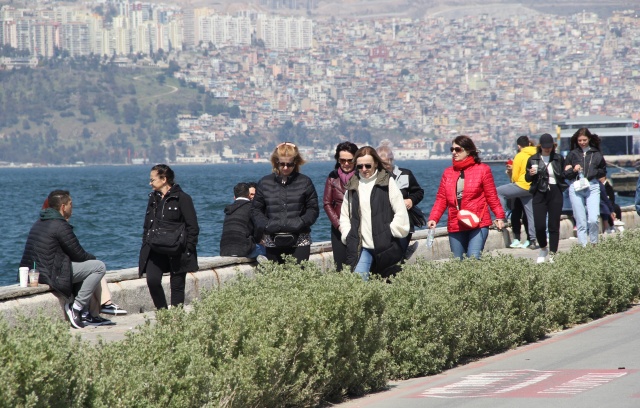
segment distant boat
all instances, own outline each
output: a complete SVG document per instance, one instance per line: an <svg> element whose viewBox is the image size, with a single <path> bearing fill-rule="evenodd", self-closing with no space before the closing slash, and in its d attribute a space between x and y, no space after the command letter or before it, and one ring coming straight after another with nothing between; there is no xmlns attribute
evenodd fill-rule
<svg viewBox="0 0 640 408"><path fill-rule="evenodd" d="M617 193L621 196L626 196L628 197L635 196L638 179L640 175L640 172L636 170L632 171L627 171L629 170L610 174L609 178L610 178L612 186Z"/></svg>

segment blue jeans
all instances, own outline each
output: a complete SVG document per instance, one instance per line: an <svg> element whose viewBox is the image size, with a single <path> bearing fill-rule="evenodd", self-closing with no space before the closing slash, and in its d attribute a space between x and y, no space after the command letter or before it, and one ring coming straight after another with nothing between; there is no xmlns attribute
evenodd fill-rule
<svg viewBox="0 0 640 408"><path fill-rule="evenodd" d="M449 232L449 238L450 248L455 258L463 259L464 254L469 258L473 257L479 259L484 247L489 231L488 226L483 228L477 228L469 231Z"/></svg>
<svg viewBox="0 0 640 408"><path fill-rule="evenodd" d="M573 211L573 215L576 221L577 235L579 241L582 246L586 246L588 241L594 244L598 242L598 236L599 230L598 219L600 212L600 189L598 179L594 179L589 182L589 188L576 192L572 183L569 189L569 197Z"/></svg>
<svg viewBox="0 0 640 408"><path fill-rule="evenodd" d="M256 244L254 250L246 257L249 258L255 258L260 255L266 256L266 250L264 246L259 244Z"/></svg>
<svg viewBox="0 0 640 408"><path fill-rule="evenodd" d="M354 270L354 272L359 274L364 281L368 281L370 274L370 269L373 262L373 253L374 255L373 249L362 248L358 262Z"/></svg>

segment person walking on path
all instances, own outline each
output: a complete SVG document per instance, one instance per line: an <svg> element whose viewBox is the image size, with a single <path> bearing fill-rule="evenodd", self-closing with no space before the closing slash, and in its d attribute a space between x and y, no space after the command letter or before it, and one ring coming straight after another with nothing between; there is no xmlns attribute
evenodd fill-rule
<svg viewBox="0 0 640 408"><path fill-rule="evenodd" d="M479 259L483 250L489 231L489 227L494 223L499 230L503 228L505 214L499 200L490 166L482 164L475 145L470 137L461 134L453 140L451 148L453 159L453 165L445 169L436 195L436 199L429 216L428 228L435 228L443 213L448 209L447 231L448 229L450 247L454 257L461 259L465 256ZM491 220L490 208L496 216L495 222Z"/></svg>
<svg viewBox="0 0 640 408"><path fill-rule="evenodd" d="M342 242L340 228L340 213L347 183L355 173L354 155L358 149L356 145L347 141L337 144L336 151L334 157L336 161L335 168L328 176L325 183L323 198L323 203L324 209L331 223L331 240L333 257L337 272L342 271L343 266L346 262L346 247Z"/></svg>
<svg viewBox="0 0 640 408"><path fill-rule="evenodd" d="M359 149L354 156L358 175L350 179L346 187L347 191L341 209L340 224L343 242L347 247L347 262L353 272L358 273L366 282L371 272L386 278L400 271L399 262L403 261L405 250L400 241L408 235L410 225L405 203L395 181L384 168L381 159L372 146L366 146Z"/></svg>
<svg viewBox="0 0 640 408"><path fill-rule="evenodd" d="M273 173L264 177L259 181L257 191L252 203L251 211L254 224L258 230L264 231L263 239L266 250L266 256L268 260L284 264L284 255L292 255L299 263L309 259L310 254L311 236L311 227L316 221L319 215L318 198L314 185L309 177L300 173L300 168L305 162L295 144L286 141L277 146L271 156L271 161Z"/></svg>
<svg viewBox="0 0 640 408"><path fill-rule="evenodd" d="M199 227L195 208L191 197L181 189L180 185L176 184L174 171L167 164L159 164L151 167L149 183L152 188L148 201L143 228L142 246L140 251L139 264L139 276L146 274L147 285L154 304L157 309L167 309L167 302L164 290L162 286L162 278L164 273L170 273L171 306L176 306L184 304L186 280L186 273L198 271L197 253L196 249L199 235ZM184 223L186 234L186 244L179 255L169 255L153 250L147 241L148 235L156 220L164 220L179 223Z"/></svg>
<svg viewBox="0 0 640 408"><path fill-rule="evenodd" d="M513 160L513 165L511 175L511 183L497 187L497 192L502 206L505 212L508 207L507 202L508 199L520 199L524 208L526 217L529 222L527 223L528 233L529 237L535 237L535 228L533 224L533 214L532 197L529 192L530 184L525 178L527 159L536 153L536 149L531 143L527 136L521 136L516 140L518 152ZM526 241L520 244L519 247L535 249L538 245L534 239L532 242ZM516 241L511 243L511 247L515 247ZM520 235L518 230L518 236Z"/></svg>
<svg viewBox="0 0 640 408"><path fill-rule="evenodd" d="M577 229L578 239L581 245L585 247L588 243L597 244L599 237L599 230L598 219L600 212L600 192L599 179L606 176L606 162L599 148L601 139L595 134L590 132L588 128L579 128L570 139L570 151L566 158L565 163L564 177L570 181L569 194Z"/></svg>
<svg viewBox="0 0 640 408"><path fill-rule="evenodd" d="M555 151L556 147L551 134L543 134L540 138L540 142L536 153L528 159L526 166L526 180L531 183L531 189L533 196L533 202L534 220L536 235L540 248L537 263L544 263L548 256L549 262L553 262L554 257L558 249L560 230L560 222L563 204L563 192L569 187L563 177L564 161L563 157ZM549 232L549 241L547 244L547 227Z"/></svg>
<svg viewBox="0 0 640 408"><path fill-rule="evenodd" d="M417 206L422 200L424 196L424 191L411 171L405 168L400 168L394 164L394 155L391 147L387 145L381 145L376 150L385 168L394 179L403 196L404 203L409 215L410 227L409 233L403 241L403 246L405 249L405 259L409 259L416 250L418 246L418 242L410 243L412 235L415 231L416 221L421 222L423 227L426 222L424 215Z"/></svg>
<svg viewBox="0 0 640 408"><path fill-rule="evenodd" d="M73 202L69 192L65 190L54 190L47 197L48 208L41 210L39 220L34 223L28 235L20 266L31 268L35 265L40 274L39 281L50 286L56 293L70 300L65 306L65 311L72 326L77 329L85 327L82 316L83 311L87 309L94 292L100 288L100 283L106 272L106 266L93 255L84 250L74 232L72 225L68 222L72 215L73 209ZM98 313L88 319L91 323L98 324L112 323L107 319L101 318Z"/></svg>
<svg viewBox="0 0 640 408"><path fill-rule="evenodd" d="M250 188L248 183L238 183L234 188L234 203L225 207L224 211L225 215L220 242L220 256L226 256L256 258L260 255L265 256L266 254L265 248L260 243L262 232L256 229L251 218L251 213Z"/></svg>

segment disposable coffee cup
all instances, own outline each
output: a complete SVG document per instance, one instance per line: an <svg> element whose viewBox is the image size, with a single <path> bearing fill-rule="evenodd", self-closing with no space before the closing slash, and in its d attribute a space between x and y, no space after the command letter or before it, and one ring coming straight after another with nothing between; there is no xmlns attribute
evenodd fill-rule
<svg viewBox="0 0 640 408"><path fill-rule="evenodd" d="M29 268L27 267L19 267L19 273L20 287L27 287L28 285L28 276Z"/></svg>
<svg viewBox="0 0 640 408"><path fill-rule="evenodd" d="M31 287L36 287L38 286L39 276L39 272L34 269L30 269L28 273L28 277L29 281L28 286Z"/></svg>
<svg viewBox="0 0 640 408"><path fill-rule="evenodd" d="M534 171L534 173L537 173L538 171L538 166L537 164L533 164L531 167Z"/></svg>

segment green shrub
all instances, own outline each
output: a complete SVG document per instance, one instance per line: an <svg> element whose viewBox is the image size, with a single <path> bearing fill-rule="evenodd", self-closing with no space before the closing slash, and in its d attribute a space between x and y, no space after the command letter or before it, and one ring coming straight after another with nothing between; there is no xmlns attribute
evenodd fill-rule
<svg viewBox="0 0 640 408"><path fill-rule="evenodd" d="M554 264L539 264L506 256L486 256L481 260L430 262L423 260L408 266L388 283L377 278L366 283L352 273L323 273L315 263L262 264L255 279L239 278L236 282L205 294L188 314L181 308L158 312L156 324L147 323L120 342L92 345L72 339L67 324L42 317L21 320L11 328L0 318L0 407L298 407L316 406L384 388L389 378L397 379L437 373L457 364L542 338L547 332L627 309L640 295L640 232L632 231L587 248L578 247L556 256Z"/></svg>
<svg viewBox="0 0 640 408"><path fill-rule="evenodd" d="M72 339L67 322L57 321L39 314L34 318L20 317L15 325L10 327L4 319L0 319L0 377L2 381L0 388L0 407L56 407L65 408L86 406L82 391L77 388L79 358L81 345L78 339Z"/></svg>

